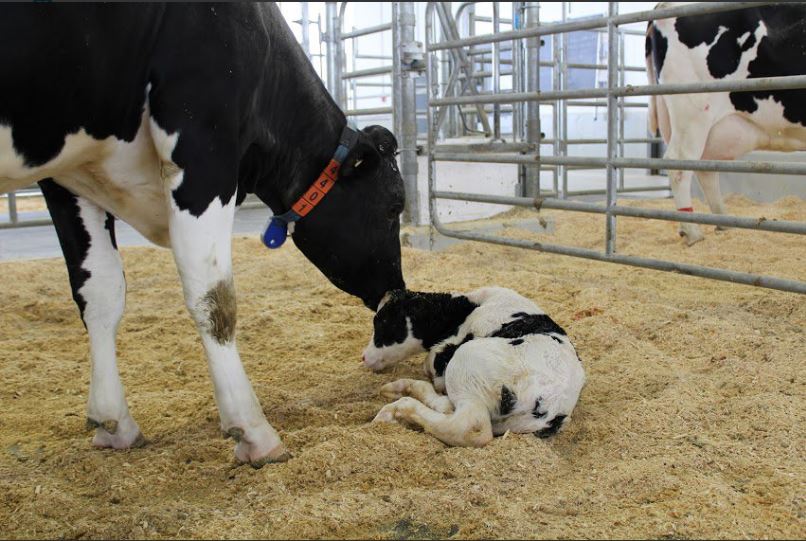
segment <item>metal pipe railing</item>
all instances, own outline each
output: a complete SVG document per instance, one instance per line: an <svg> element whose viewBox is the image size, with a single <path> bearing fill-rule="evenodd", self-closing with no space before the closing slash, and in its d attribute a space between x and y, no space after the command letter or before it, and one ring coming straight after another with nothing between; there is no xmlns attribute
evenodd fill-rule
<svg viewBox="0 0 806 541"><path fill-rule="evenodd" d="M392 22L388 23L385 23L375 26L358 29L348 32L342 32L340 36L342 40L346 39L350 39L373 34L392 30Z"/></svg>
<svg viewBox="0 0 806 541"><path fill-rule="evenodd" d="M429 210L434 231L457 238L540 250L548 252L802 293L806 293L806 282L620 254L616 246L616 220L618 216L666 220L806 235L806 223L626 207L616 204L616 194L643 191L669 190L668 186L625 186L619 178L625 168L789 174L806 175L806 164L704 160L667 160L623 157L625 144L657 142L658 138L626 138L623 122L625 108L646 107L645 103L626 101L627 97L712 92L750 92L806 88L806 76L801 75L747 80L726 80L692 83L636 86L625 84L625 73L645 69L623 64L624 36L643 35L642 31L617 28L622 24L680 16L693 16L774 4L776 2L756 2L695 4L620 15L616 13L616 4L611 2L606 17L519 28L491 35L457 39L455 34L436 44L432 32L426 32L428 76L433 77L434 52L555 34L578 30L606 31L608 36L608 64L578 63L576 69L607 69L607 88L564 90L564 84L554 85L551 91L520 91L469 96L439 97L439 85L428 84L428 142ZM605 214L605 250L601 251L500 237L448 228L441 223L437 210L437 199L449 199ZM436 145L433 110L453 105L512 104L514 112L520 103L558 103L552 138L524 146L516 141L507 146ZM436 190L436 165L437 161L463 161L473 163L507 163L563 171L563 195L605 193L605 205L549 198L497 196ZM567 106L607 106L607 135L605 139L569 139L565 130ZM584 168L606 169L606 189L568 191L567 170ZM567 144L607 144L607 157L557 155L558 139L562 141L559 152L566 154ZM556 54L551 65L555 78L566 76L570 64L557 62ZM554 144L555 156L540 155L541 144ZM426 12L427 26L434 10L430 5ZM557 184L551 195L558 195ZM514 71L521 65L513 63Z"/></svg>

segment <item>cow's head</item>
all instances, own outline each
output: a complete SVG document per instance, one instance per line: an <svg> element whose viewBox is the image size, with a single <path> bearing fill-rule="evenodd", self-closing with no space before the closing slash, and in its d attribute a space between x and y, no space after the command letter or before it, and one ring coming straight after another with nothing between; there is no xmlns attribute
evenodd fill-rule
<svg viewBox="0 0 806 541"><path fill-rule="evenodd" d="M370 126L360 131L358 139L340 168L338 181L314 211L298 222L292 235L296 245L313 264L335 285L347 293L360 297L366 306L374 310L386 292L405 287L401 269L400 228L399 217L404 208L405 198L403 183L396 161L397 141L388 130L380 126Z"/></svg>

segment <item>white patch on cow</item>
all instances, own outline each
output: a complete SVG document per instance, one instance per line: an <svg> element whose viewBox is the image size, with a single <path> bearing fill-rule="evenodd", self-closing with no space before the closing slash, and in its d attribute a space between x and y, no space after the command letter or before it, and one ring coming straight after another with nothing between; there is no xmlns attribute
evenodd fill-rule
<svg viewBox="0 0 806 541"><path fill-rule="evenodd" d="M135 138L130 143L111 136L101 141L92 137L82 128L76 133L67 135L61 152L47 163L36 167L26 167L23 158L14 149L10 127L0 127L0 193L27 186L44 178L51 177L58 183L77 195L84 197L129 224L154 243L163 246L168 246L168 209L160 173L160 160L146 122L150 115L146 106Z"/></svg>
<svg viewBox="0 0 806 541"><path fill-rule="evenodd" d="M363 353L363 364L374 371L380 371L413 355L425 351L421 340L414 337L413 333L411 319L406 317L407 333L405 340L403 342L394 344L388 346L376 347L372 337Z"/></svg>
<svg viewBox="0 0 806 541"><path fill-rule="evenodd" d="M745 33L740 36L737 40L737 44L741 47L744 45L751 34L748 30Z"/></svg>
<svg viewBox="0 0 806 541"><path fill-rule="evenodd" d="M77 201L83 225L90 237L90 243L87 255L81 265L90 275L78 292L86 303L83 315L90 341L91 374L87 413L88 418L98 423L116 422L116 429L113 434L101 428L97 429L94 444L103 447L127 448L141 437L139 427L130 414L117 367L115 340L118 326L124 310L126 287L120 255L111 242L108 232L105 227L106 213L96 205L80 197Z"/></svg>

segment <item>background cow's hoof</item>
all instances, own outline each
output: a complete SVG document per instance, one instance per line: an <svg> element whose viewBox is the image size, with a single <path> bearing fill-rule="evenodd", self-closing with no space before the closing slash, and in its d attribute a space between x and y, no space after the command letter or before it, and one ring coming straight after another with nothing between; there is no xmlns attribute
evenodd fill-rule
<svg viewBox="0 0 806 541"><path fill-rule="evenodd" d="M258 469L267 463L284 462L290 459L291 457L275 430L267 423L256 427L251 427L245 430L240 427L231 427L225 431L225 436L232 437L237 443L234 450L236 460L241 463L247 463Z"/></svg>
<svg viewBox="0 0 806 541"><path fill-rule="evenodd" d="M728 231L732 229L734 229L733 228L725 226L716 226L715 229L717 231Z"/></svg>
<svg viewBox="0 0 806 541"><path fill-rule="evenodd" d="M88 419L87 424L88 428L95 428L95 434L92 441L93 446L99 448L126 449L140 447L145 444L145 440L136 422L129 415L120 421L108 420L103 422L99 422L93 419Z"/></svg>
<svg viewBox="0 0 806 541"><path fill-rule="evenodd" d="M678 231L679 235L684 238L687 246L691 246L703 240L704 240L704 236L698 227L694 224L680 224Z"/></svg>

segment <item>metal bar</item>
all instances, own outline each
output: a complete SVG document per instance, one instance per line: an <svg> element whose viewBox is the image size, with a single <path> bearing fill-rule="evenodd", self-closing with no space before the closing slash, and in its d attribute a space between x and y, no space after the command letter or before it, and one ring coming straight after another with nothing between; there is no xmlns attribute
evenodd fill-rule
<svg viewBox="0 0 806 541"><path fill-rule="evenodd" d="M670 191L671 187L667 185L665 186L651 186L635 187L631 186L617 189L619 194L624 193L646 192L659 191ZM598 195L602 195L606 193L606 189L589 189L585 190L568 190L568 196Z"/></svg>
<svg viewBox="0 0 806 541"><path fill-rule="evenodd" d="M328 89L336 103L341 107L341 52L340 41L338 36L339 22L337 8L337 2L326 2L326 31L327 53L327 82Z"/></svg>
<svg viewBox="0 0 806 541"><path fill-rule="evenodd" d="M800 175L806 175L806 164L717 160L678 160L634 158L615 158L611 161L617 167L640 169L661 169L701 171L721 171L747 173L762 173ZM435 155L435 159L441 161L480 162L524 164L532 164L539 161L542 165L559 165L605 167L609 161L605 158L574 156L537 156L533 154L526 155L488 154L480 156L470 153L440 153Z"/></svg>
<svg viewBox="0 0 806 541"><path fill-rule="evenodd" d="M533 38L526 41L526 87L527 93L540 93L540 81L539 76L540 38ZM540 132L541 134L539 103L527 103L526 118L527 142L535 146L535 155L540 156ZM525 169L525 185L521 187L520 195L536 197L540 192L540 171L538 167L528 166ZM526 28L534 28L539 26L539 4L535 2L526 2L524 6L524 16Z"/></svg>
<svg viewBox="0 0 806 541"><path fill-rule="evenodd" d="M393 66L380 66L382 67L371 68L349 72L343 73L341 77L343 81L344 80L355 78L364 77L393 74Z"/></svg>
<svg viewBox="0 0 806 541"><path fill-rule="evenodd" d="M568 132L567 128L568 122L568 101L562 98L558 103L560 111L560 131L554 136L560 138L561 142L559 156L567 156L568 152ZM568 33L553 36L555 40L559 37L561 42L560 73L560 86L558 90L564 90L568 83L568 69L566 53L568 49ZM562 183L562 197L565 198L568 190L568 168L564 166L559 166L558 170ZM567 2L562 2L561 7L562 11L561 16L561 22L565 23L567 18L568 6Z"/></svg>
<svg viewBox="0 0 806 541"><path fill-rule="evenodd" d="M618 155L624 158L625 116L625 99L622 95L618 100ZM623 88L626 83L626 79L624 67L625 57L625 42L623 33L618 33L618 85ZM618 180L620 189L624 189L624 168L618 169Z"/></svg>
<svg viewBox="0 0 806 541"><path fill-rule="evenodd" d="M493 45L492 67L493 91L496 94L500 94L501 89L500 86L500 52L500 43L496 41ZM501 139L501 111L500 104L494 104L493 113L493 139L497 141ZM499 4L497 1L493 3L493 32L498 33L500 29L499 15Z"/></svg>
<svg viewBox="0 0 806 541"><path fill-rule="evenodd" d="M382 32L392 30L392 22L369 27L363 28L341 33L341 39L344 40L348 39L352 39L363 36Z"/></svg>
<svg viewBox="0 0 806 541"><path fill-rule="evenodd" d="M495 17L491 18L486 16L482 16L474 15L475 22L482 22L491 23L495 24ZM505 24L512 24L512 19L501 18L498 22Z"/></svg>
<svg viewBox="0 0 806 541"><path fill-rule="evenodd" d="M438 2L434 4L441 22L444 32L450 36L458 37L458 31L455 21L450 12L450 3L444 2ZM464 51L460 50L451 50L451 55L454 60L455 68L463 70L468 77L472 74L473 68L472 64ZM491 134L491 129L487 115L483 108L478 107L477 111L484 130L485 134ZM472 79L469 78L464 81L464 89L473 95L477 95L478 92Z"/></svg>
<svg viewBox="0 0 806 541"><path fill-rule="evenodd" d="M533 28L516 31L503 32L447 41L430 45L430 51L485 44L521 38L530 38L539 36L583 30L591 30L605 27L608 23L608 17L599 17L547 25L543 25L539 28ZM653 20L686 16L694 16L738 10L774 4L781 2L704 2L695 4L630 13L618 16L613 19L613 23L617 25Z"/></svg>
<svg viewBox="0 0 806 541"><path fill-rule="evenodd" d="M497 96L487 93L474 96L463 96L452 98L434 99L431 105L478 104L483 103L513 103L519 101L545 101L563 98L569 99L582 98L606 98L609 93L615 96L639 96L726 92L741 92L796 89L806 88L806 75L776 77L675 84L615 87L611 92L604 88L595 88L563 91L512 93Z"/></svg>
<svg viewBox="0 0 806 541"><path fill-rule="evenodd" d="M568 106L581 107L606 107L607 105L606 101L580 101L570 100L566 102ZM648 104L644 102L626 102L625 100L624 105L625 108L647 108Z"/></svg>
<svg viewBox="0 0 806 541"><path fill-rule="evenodd" d="M607 149L606 180L607 184L606 203L607 209L605 227L605 252L608 257L616 253L616 216L611 212L616 203L617 187L617 171L613 163L618 151L617 143L618 133L618 106L617 99L612 90L618 83L618 40L617 29L614 20L617 14L617 3L610 1L608 5L608 14L609 18L607 40L608 38L607 106Z"/></svg>
<svg viewBox="0 0 806 541"><path fill-rule="evenodd" d="M706 278L791 292L806 294L806 282L759 275L741 272L647 258L617 254L607 255L594 250L572 247L515 239L508 239L480 233L450 230L435 219L433 223L436 230L443 235L456 238L531 249L545 252L584 258L605 262L615 263Z"/></svg>
<svg viewBox="0 0 806 541"><path fill-rule="evenodd" d="M806 231L806 222L768 220L764 218L753 218L724 215L670 211L613 205L609 210L607 206L597 203L564 200L552 198L535 198L439 191L435 191L433 195L437 199L459 200L533 208L562 210L606 215L609 211L612 215L640 218L655 219L670 221L696 223L708 225L719 225L728 227L805 235Z"/></svg>
<svg viewBox="0 0 806 541"><path fill-rule="evenodd" d="M356 58L360 59L383 60L393 61L393 56L385 55L361 54L356 54Z"/></svg>
<svg viewBox="0 0 806 541"><path fill-rule="evenodd" d="M7 203L9 219L10 223L15 224L18 222L18 215L16 201L16 195L13 191L8 193Z"/></svg>
<svg viewBox="0 0 806 541"><path fill-rule="evenodd" d="M377 108L364 108L352 109L344 111L345 116L365 116L374 115L391 114L395 111L393 107L379 107Z"/></svg>
<svg viewBox="0 0 806 541"><path fill-rule="evenodd" d="M36 219L34 220L25 220L14 222L0 222L0 229L9 229L23 227L28 227L50 225L53 223L50 219Z"/></svg>
<svg viewBox="0 0 806 541"><path fill-rule="evenodd" d="M607 69L607 64L585 63L569 63L568 66L571 69L579 69L598 70ZM646 66L624 66L624 71L646 72Z"/></svg>
<svg viewBox="0 0 806 541"><path fill-rule="evenodd" d="M393 102L396 132L399 143L399 158L401 175L403 179L405 191L405 205L402 219L405 224L421 225L419 192L417 182L417 145L416 100L414 77L408 65L404 64L404 52L413 46L415 39L415 11L413 2L392 2L393 19L394 89Z"/></svg>
<svg viewBox="0 0 806 541"><path fill-rule="evenodd" d="M308 2L300 2L301 12L301 18L300 22L301 26L301 45L308 59L311 60L309 33L310 19L309 20Z"/></svg>

